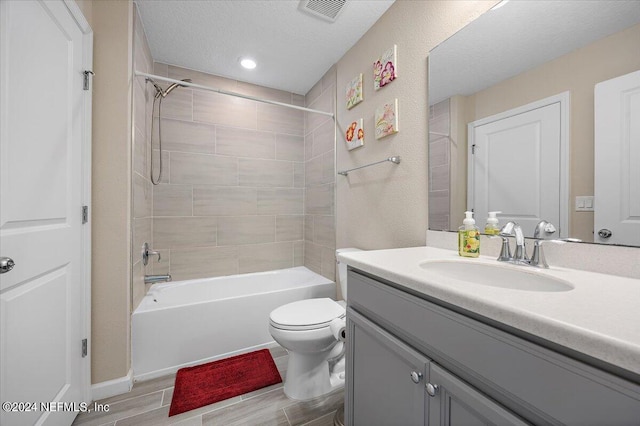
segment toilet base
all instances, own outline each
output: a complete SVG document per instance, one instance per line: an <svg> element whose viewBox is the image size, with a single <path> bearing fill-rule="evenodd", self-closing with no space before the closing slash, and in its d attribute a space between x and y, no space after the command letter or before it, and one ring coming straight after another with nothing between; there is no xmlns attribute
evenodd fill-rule
<svg viewBox="0 0 640 426"><path fill-rule="evenodd" d="M293 352L289 352L289 358L284 388L284 392L287 397L296 400L309 400L323 395L344 386L345 379L344 364L344 356L335 363L331 369L328 360L331 350L319 353L311 354L307 353L303 354Z"/></svg>

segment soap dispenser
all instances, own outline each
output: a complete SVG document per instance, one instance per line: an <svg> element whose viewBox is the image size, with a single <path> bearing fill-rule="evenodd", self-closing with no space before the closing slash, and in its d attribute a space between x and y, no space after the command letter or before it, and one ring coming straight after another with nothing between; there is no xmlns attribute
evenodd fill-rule
<svg viewBox="0 0 640 426"><path fill-rule="evenodd" d="M493 212L488 212L488 216L484 230L486 235L499 235L500 229L498 226L499 221L496 215L503 212L499 211L491 211Z"/></svg>
<svg viewBox="0 0 640 426"><path fill-rule="evenodd" d="M480 250L480 234L479 229L475 226L475 222L472 211L465 211L465 218L463 221L463 225L459 227L458 233L459 247L459 255L465 257L478 257Z"/></svg>

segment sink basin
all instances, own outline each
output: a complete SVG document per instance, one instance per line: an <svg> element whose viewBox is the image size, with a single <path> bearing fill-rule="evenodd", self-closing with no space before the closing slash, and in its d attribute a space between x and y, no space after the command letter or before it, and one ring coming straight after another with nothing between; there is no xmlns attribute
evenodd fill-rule
<svg viewBox="0 0 640 426"><path fill-rule="evenodd" d="M464 282L470 285L479 285L526 291L549 292L558 292L569 291L574 288L570 283L560 279L541 274L535 270L528 270L526 266L495 265L460 261L425 261L419 265L433 277L442 277Z"/></svg>

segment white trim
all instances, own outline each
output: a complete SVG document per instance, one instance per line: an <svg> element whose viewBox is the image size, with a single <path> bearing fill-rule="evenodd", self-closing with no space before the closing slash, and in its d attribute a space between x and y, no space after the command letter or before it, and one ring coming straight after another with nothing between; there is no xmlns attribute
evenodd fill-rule
<svg viewBox="0 0 640 426"><path fill-rule="evenodd" d="M473 179L474 173L474 164L472 156L472 147L474 143L474 127L478 127L486 124L547 106L552 104L559 103L560 107L560 196L559 204L560 221L559 226L561 239L569 237L569 208L570 204L569 195L570 162L569 157L570 133L570 92L566 91L558 94L481 119L468 123L467 127L468 147L467 157L468 161L467 188L467 209L473 208L474 204L474 183ZM514 184L518 184L515 180L514 176Z"/></svg>
<svg viewBox="0 0 640 426"><path fill-rule="evenodd" d="M83 34L88 34L93 32L86 18L83 14L80 8L74 0L63 0L66 6Z"/></svg>
<svg viewBox="0 0 640 426"><path fill-rule="evenodd" d="M95 384L91 386L92 396L93 396L92 400L96 401L130 392L133 386L133 371L131 368L127 375L123 377Z"/></svg>
<svg viewBox="0 0 640 426"><path fill-rule="evenodd" d="M83 109L82 151L81 155L82 169L82 188L81 203L89 208L89 222L83 225L82 232L83 257L82 261L83 303L82 309L83 325L83 336L88 340L88 355L83 359L82 374L82 397L85 402L89 402L93 399L91 381L91 269L92 229L91 212L92 159L92 95L93 81L91 81L90 90L84 92ZM83 34L82 58L84 70L93 70L93 32L86 18L74 0L63 0L66 6Z"/></svg>

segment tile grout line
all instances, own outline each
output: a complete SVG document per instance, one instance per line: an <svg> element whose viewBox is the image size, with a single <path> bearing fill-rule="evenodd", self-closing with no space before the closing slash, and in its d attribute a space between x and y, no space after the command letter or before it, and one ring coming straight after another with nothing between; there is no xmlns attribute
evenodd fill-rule
<svg viewBox="0 0 640 426"><path fill-rule="evenodd" d="M287 414L285 409L283 408L281 408L286 419L288 424L291 426L292 426L292 424Z"/></svg>

